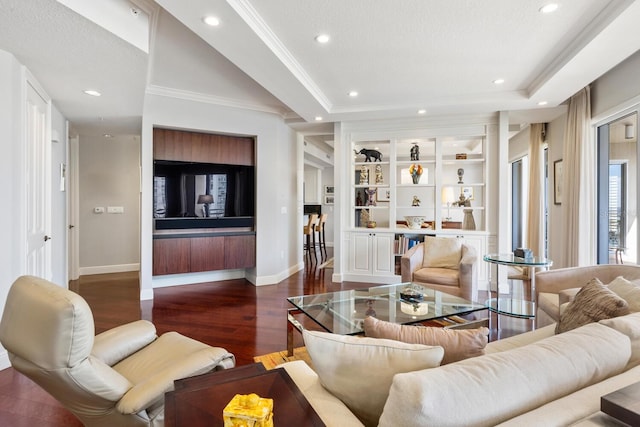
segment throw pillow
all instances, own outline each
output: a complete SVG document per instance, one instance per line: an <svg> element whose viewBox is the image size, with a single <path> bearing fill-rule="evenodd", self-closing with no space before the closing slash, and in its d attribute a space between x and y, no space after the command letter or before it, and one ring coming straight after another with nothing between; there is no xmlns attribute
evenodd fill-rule
<svg viewBox="0 0 640 427"><path fill-rule="evenodd" d="M640 284L636 281L630 281L621 276L619 276L608 285L608 288L622 298L629 304L629 308L631 312L640 312Z"/></svg>
<svg viewBox="0 0 640 427"><path fill-rule="evenodd" d="M303 330L304 342L321 383L325 388L338 398L367 426L376 426L387 398L393 377L397 373L411 372L439 366L444 354L443 347L404 343L391 340L339 335L322 332Z"/></svg>
<svg viewBox="0 0 640 427"><path fill-rule="evenodd" d="M626 301L605 286L598 278L593 278L577 293L573 301L567 304L566 309L561 313L559 322L556 326L556 333L562 333L589 323L620 316L629 313L629 307Z"/></svg>
<svg viewBox="0 0 640 427"><path fill-rule="evenodd" d="M423 268L441 268L458 269L461 258L461 242L456 238L447 238L426 236L424 242Z"/></svg>
<svg viewBox="0 0 640 427"><path fill-rule="evenodd" d="M442 346L444 351L443 365L472 357L483 355L488 341L489 329L485 327L474 329L447 329L440 327L431 327L395 324L369 316L364 319L365 335L369 337L389 339L415 344L433 345Z"/></svg>

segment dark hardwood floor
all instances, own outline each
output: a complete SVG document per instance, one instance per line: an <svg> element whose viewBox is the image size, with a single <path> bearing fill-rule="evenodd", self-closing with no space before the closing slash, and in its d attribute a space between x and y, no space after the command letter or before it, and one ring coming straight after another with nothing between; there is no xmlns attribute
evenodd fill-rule
<svg viewBox="0 0 640 427"><path fill-rule="evenodd" d="M237 366L253 363L253 356L279 351L286 348L286 311L289 306L285 298L290 296L364 287L362 283L347 282L331 283L332 269L318 269L312 264L276 285L256 287L244 280L234 280L154 289L154 301L139 301L138 272L85 276L70 284L70 289L82 295L92 308L97 333L125 323L143 318L154 322L159 334L169 331L176 331L211 345L224 347L236 356ZM30 380L9 368L0 372L0 426L17 427L38 425L48 427L73 427L82 425L76 418ZM519 319L508 319L501 317L501 337L522 332L530 327L530 322ZM303 345L300 333L294 335L295 346ZM304 323L306 327L313 328L313 324Z"/></svg>

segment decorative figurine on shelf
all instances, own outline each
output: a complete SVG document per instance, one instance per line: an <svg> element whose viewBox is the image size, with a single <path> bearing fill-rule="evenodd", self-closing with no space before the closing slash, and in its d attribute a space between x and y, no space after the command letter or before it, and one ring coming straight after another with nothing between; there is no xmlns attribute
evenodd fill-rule
<svg viewBox="0 0 640 427"><path fill-rule="evenodd" d="M377 188L369 188L364 190L367 196L366 206L376 206L376 200L375 196L377 192Z"/></svg>
<svg viewBox="0 0 640 427"><path fill-rule="evenodd" d="M476 226L475 221L473 215L473 209L463 209L464 216L463 218L462 229L469 230L475 230ZM464 193L461 192L458 201L454 203L454 205L467 208L471 207L470 198L467 198Z"/></svg>
<svg viewBox="0 0 640 427"><path fill-rule="evenodd" d="M362 196L360 192L358 190L356 197L356 202L355 200L356 206L361 206L363 205L363 201L361 196Z"/></svg>
<svg viewBox="0 0 640 427"><path fill-rule="evenodd" d="M413 145L410 150L410 159L413 161L418 161L419 159L419 145L418 147L417 143L413 143Z"/></svg>
<svg viewBox="0 0 640 427"><path fill-rule="evenodd" d="M464 170L463 168L459 168L457 171L458 180L458 184L463 184L463 180Z"/></svg>
<svg viewBox="0 0 640 427"><path fill-rule="evenodd" d="M409 169L409 172L412 178L413 184L418 184L420 180L420 178L423 172L423 167L419 164L412 164Z"/></svg>
<svg viewBox="0 0 640 427"><path fill-rule="evenodd" d="M370 216L368 210L364 209L363 208L360 212L360 226L367 226L369 222L370 218Z"/></svg>
<svg viewBox="0 0 640 427"><path fill-rule="evenodd" d="M372 157L374 160L379 162L382 161L382 154L380 151L371 149L364 149L364 148L359 151L357 151L353 150L359 155L364 155L365 157L364 161L367 162L371 162Z"/></svg>
<svg viewBox="0 0 640 427"><path fill-rule="evenodd" d="M419 207L421 202L418 196L414 195L413 197L412 204L413 207Z"/></svg>
<svg viewBox="0 0 640 427"><path fill-rule="evenodd" d="M383 184L383 179L382 166L380 165L376 165L375 168L375 184Z"/></svg>
<svg viewBox="0 0 640 427"><path fill-rule="evenodd" d="M365 185L369 183L369 168L366 166L362 165L360 169L360 175L359 184L361 185Z"/></svg>

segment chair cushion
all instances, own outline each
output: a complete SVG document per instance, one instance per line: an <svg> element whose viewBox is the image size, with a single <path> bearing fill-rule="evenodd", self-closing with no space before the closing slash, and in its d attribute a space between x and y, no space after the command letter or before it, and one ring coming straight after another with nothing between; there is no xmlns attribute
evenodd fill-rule
<svg viewBox="0 0 640 427"><path fill-rule="evenodd" d="M407 343L442 346L444 350L444 357L442 361L442 365L473 357L484 355L484 350L488 342L489 329L485 327L474 329L447 329L440 327L428 327L416 325L402 325L380 320L370 316L364 319L365 335L369 337L391 339Z"/></svg>
<svg viewBox="0 0 640 427"><path fill-rule="evenodd" d="M46 370L73 367L82 362L88 357L93 346L95 330L92 313L86 301L76 293L34 276L20 276L10 288L0 325L0 339L3 345L10 353L28 361Z"/></svg>
<svg viewBox="0 0 640 427"><path fill-rule="evenodd" d="M338 335L322 332L303 330L304 342L313 364L323 386L343 402L366 426L376 426L386 401L393 377L397 373L415 371L439 366L444 354L443 348L439 346L429 346L417 344L409 344L391 340Z"/></svg>
<svg viewBox="0 0 640 427"><path fill-rule="evenodd" d="M568 303L565 310L561 312L559 321L556 328L556 333L560 333L565 332L583 325L605 319L624 315L629 313L629 307L626 301L610 290L597 278L593 278L577 293L573 301Z"/></svg>
<svg viewBox="0 0 640 427"><path fill-rule="evenodd" d="M426 236L424 242L424 246L423 267L430 268L441 268L458 269L462 254L460 240L456 238L449 238Z"/></svg>
<svg viewBox="0 0 640 427"><path fill-rule="evenodd" d="M417 270L413 274L413 281L457 287L459 286L459 270L444 268L422 268Z"/></svg>

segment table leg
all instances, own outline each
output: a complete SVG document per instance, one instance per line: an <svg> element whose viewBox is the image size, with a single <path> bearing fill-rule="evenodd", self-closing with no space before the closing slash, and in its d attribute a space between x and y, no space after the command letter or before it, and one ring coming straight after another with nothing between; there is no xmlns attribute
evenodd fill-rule
<svg viewBox="0 0 640 427"><path fill-rule="evenodd" d="M289 309L287 313L287 356L293 356L294 352L294 342L293 335L294 329L301 333L303 329L302 325L292 315L301 313L301 310L293 308L295 309Z"/></svg>

